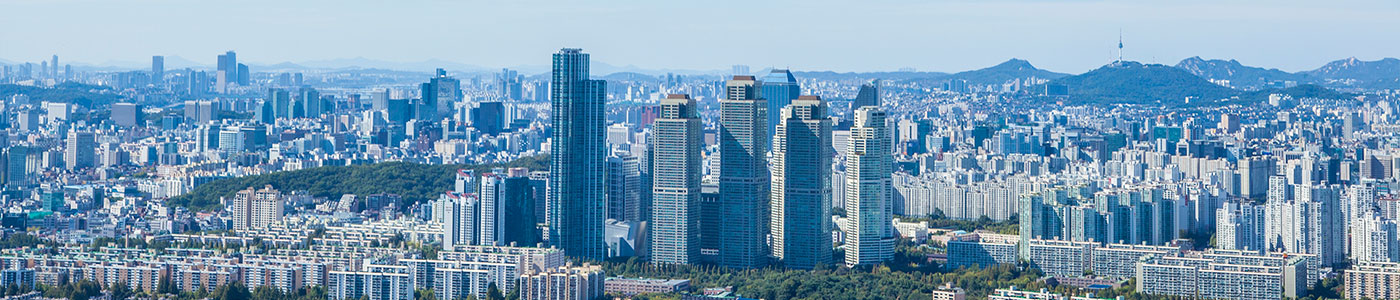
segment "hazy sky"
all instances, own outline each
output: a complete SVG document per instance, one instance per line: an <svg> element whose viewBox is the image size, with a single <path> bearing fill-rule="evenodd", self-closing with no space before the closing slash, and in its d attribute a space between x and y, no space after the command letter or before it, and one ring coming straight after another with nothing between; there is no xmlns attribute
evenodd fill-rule
<svg viewBox="0 0 1400 300"><path fill-rule="evenodd" d="M57 53L63 61L95 64L148 61L151 55L177 56L212 65L217 54L234 49L241 60L261 64L361 57L379 60L410 62L436 59L490 67L547 66L550 54L562 47L581 47L598 61L651 69L725 70L732 64L747 64L756 70L773 65L804 70L877 71L911 67L926 71L958 71L989 66L1013 57L1026 59L1041 68L1076 73L1096 68L1114 57L1119 30L1124 34L1127 59L1172 64L1186 57L1235 58L1246 64L1294 71L1315 68L1331 60L1355 56L1367 60L1400 55L1400 0L1254 1L1194 0L1174 1L1067 1L1043 0L937 1L668 1L496 1L218 0L0 0L0 60L37 61Z"/></svg>

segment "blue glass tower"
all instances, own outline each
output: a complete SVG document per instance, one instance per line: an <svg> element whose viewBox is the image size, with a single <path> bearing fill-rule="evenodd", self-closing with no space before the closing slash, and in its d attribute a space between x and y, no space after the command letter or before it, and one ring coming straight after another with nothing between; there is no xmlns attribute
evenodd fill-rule
<svg viewBox="0 0 1400 300"><path fill-rule="evenodd" d="M551 94L551 116L552 130L550 172L548 184L550 196L550 241L570 256L600 260L605 258L604 228L605 204L605 162L607 151L605 140L605 81L589 79L589 55L578 49L565 48L553 55Z"/></svg>
<svg viewBox="0 0 1400 300"><path fill-rule="evenodd" d="M801 91L799 84L790 71L786 69L772 69L769 74L760 79L762 81L761 86L760 98L767 100L767 133L774 133L779 120L780 111L798 97Z"/></svg>

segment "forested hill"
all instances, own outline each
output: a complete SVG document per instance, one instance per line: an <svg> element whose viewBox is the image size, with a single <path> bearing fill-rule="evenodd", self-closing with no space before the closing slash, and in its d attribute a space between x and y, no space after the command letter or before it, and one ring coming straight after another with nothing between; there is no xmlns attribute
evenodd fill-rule
<svg viewBox="0 0 1400 300"><path fill-rule="evenodd" d="M252 187L270 185L283 192L306 191L314 196L336 199L345 194L365 195L384 193L398 194L403 197L403 207L436 198L440 194L453 188L456 169L472 169L480 172L499 167L503 168L524 167L533 170L544 170L547 166L548 157L544 156L524 157L504 164L466 165L432 165L398 162L390 162L364 165L342 166L329 166L243 177L222 179L201 185L189 193L167 200L168 205L186 208L193 211L209 211L221 209L219 197L232 197L237 191Z"/></svg>

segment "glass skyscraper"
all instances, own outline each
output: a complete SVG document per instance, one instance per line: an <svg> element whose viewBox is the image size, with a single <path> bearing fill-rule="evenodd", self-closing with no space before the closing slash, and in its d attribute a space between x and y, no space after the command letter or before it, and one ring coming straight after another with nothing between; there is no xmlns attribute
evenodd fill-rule
<svg viewBox="0 0 1400 300"><path fill-rule="evenodd" d="M589 79L589 55L578 49L565 48L553 55L551 90L551 107L552 137L550 144L550 173L548 183L550 196L550 241L570 256L600 260L604 258L606 246L604 242L605 196L604 191L606 147L605 138L605 81Z"/></svg>
<svg viewBox="0 0 1400 300"><path fill-rule="evenodd" d="M833 157L831 141L831 122L826 104L818 96L801 96L782 111L773 143L770 228L772 237L772 254L788 268L811 269L821 264L833 263L831 207L831 165Z"/></svg>
<svg viewBox="0 0 1400 300"><path fill-rule="evenodd" d="M653 194L651 237L651 262L658 264L689 264L698 263L700 258L699 226L701 187L701 152L703 148L703 125L698 114L696 101L684 94L668 96L660 102L659 117L654 121Z"/></svg>
<svg viewBox="0 0 1400 300"><path fill-rule="evenodd" d="M766 265L768 253L766 249L769 183L766 155L768 147L767 105L759 95L760 83L752 76L734 76L732 80L726 81L726 97L720 100L721 107L720 126L720 148L719 203L725 224L719 229L719 265L737 268L754 268Z"/></svg>
<svg viewBox="0 0 1400 300"><path fill-rule="evenodd" d="M775 128L779 122L778 113L800 95L800 86L795 78L789 70L785 69L774 69L761 79L762 83L760 98L767 101L767 132L771 133L775 132ZM769 138L765 136L765 141Z"/></svg>

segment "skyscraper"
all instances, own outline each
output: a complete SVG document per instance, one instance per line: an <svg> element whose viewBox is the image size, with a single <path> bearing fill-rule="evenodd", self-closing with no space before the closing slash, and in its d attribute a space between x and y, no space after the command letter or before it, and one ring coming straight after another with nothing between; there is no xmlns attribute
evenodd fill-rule
<svg viewBox="0 0 1400 300"><path fill-rule="evenodd" d="M800 95L801 90L797 81L790 71L786 69L774 69L762 79L761 95L760 98L766 100L767 106L766 114L767 124L766 132L771 133L775 132L775 128L779 122L779 115L780 111ZM768 137L763 138L768 142Z"/></svg>
<svg viewBox="0 0 1400 300"><path fill-rule="evenodd" d="M845 150L845 183L847 222L845 240L845 263L849 266L878 264L892 259L895 236L892 224L893 208L891 188L892 157L891 138L886 121L886 113L877 106L865 106L854 110L854 124L850 131L850 139Z"/></svg>
<svg viewBox="0 0 1400 300"><path fill-rule="evenodd" d="M640 189L642 185L640 175L640 164L638 158L622 151L618 151L607 157L606 162L607 177L606 190L606 218L624 221L641 221L640 208Z"/></svg>
<svg viewBox="0 0 1400 300"><path fill-rule="evenodd" d="M151 78L153 82L157 85L163 85L164 81L164 57L158 55L152 57L152 63Z"/></svg>
<svg viewBox="0 0 1400 300"><path fill-rule="evenodd" d="M552 243L564 250L567 255L592 259L601 259L605 257L604 228L604 165L607 149L604 139L606 81L589 79L589 56L580 49L565 48L553 55L551 89L551 106L552 138L550 142L550 167L549 192L553 203L549 236Z"/></svg>
<svg viewBox="0 0 1400 300"><path fill-rule="evenodd" d="M699 238L699 227L701 184L701 153L703 146L702 134L703 126L698 114L695 100L684 94L673 94L660 101L660 113L654 124L653 177L652 231L651 255L653 264L689 264L698 263L700 255Z"/></svg>
<svg viewBox="0 0 1400 300"><path fill-rule="evenodd" d="M768 233L767 222L769 194L769 181L766 156L768 149L767 103L759 96L760 85L753 76L734 76L732 80L727 81L725 98L720 100L721 109L719 142L721 159L719 181L719 204L726 223L719 231L719 265L736 268L757 268L766 264L768 255L765 242Z"/></svg>
<svg viewBox="0 0 1400 300"><path fill-rule="evenodd" d="M74 130L69 132L66 143L64 160L69 170L76 170L93 167L95 164L95 158L96 154L94 133L89 131L82 131Z"/></svg>
<svg viewBox="0 0 1400 300"><path fill-rule="evenodd" d="M772 254L789 268L809 269L832 262L831 215L831 165L833 153L831 147L831 123L825 102L816 96L800 96L784 109L773 142L770 231L772 236Z"/></svg>
<svg viewBox="0 0 1400 300"><path fill-rule="evenodd" d="M452 77L448 76L444 69L440 68L436 70L436 76L431 78L429 82L420 85L422 102L423 107L420 111L426 112L416 117L420 120L433 121L440 120L450 112L455 103L461 100L462 94L460 87L460 81Z"/></svg>
<svg viewBox="0 0 1400 300"><path fill-rule="evenodd" d="M218 56L216 72L222 70L227 81L225 83L232 81L238 77L238 65L235 51L228 51L224 54Z"/></svg>
<svg viewBox="0 0 1400 300"><path fill-rule="evenodd" d="M865 84L862 84L855 99L853 99L851 106L851 111L853 112L862 107L869 106L879 107L881 104L879 88L880 82L878 79Z"/></svg>

